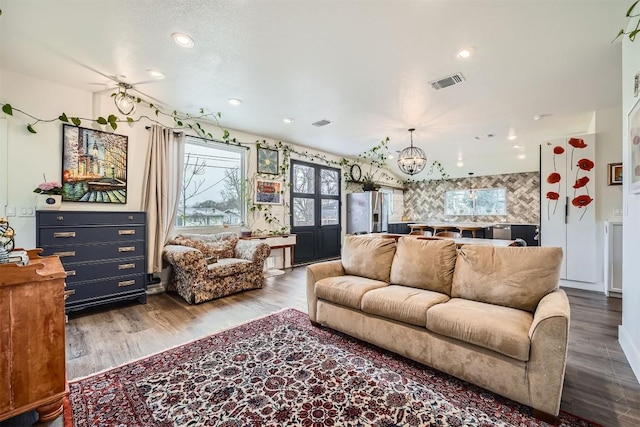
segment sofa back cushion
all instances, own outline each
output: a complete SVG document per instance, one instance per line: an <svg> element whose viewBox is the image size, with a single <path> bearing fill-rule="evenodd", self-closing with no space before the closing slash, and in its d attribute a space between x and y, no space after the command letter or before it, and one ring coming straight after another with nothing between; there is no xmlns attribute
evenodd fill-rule
<svg viewBox="0 0 640 427"><path fill-rule="evenodd" d="M342 250L342 262L345 274L359 276L375 280L383 281L389 283L390 279L391 264L396 250L396 243L395 239L390 238L359 236L355 235L346 235Z"/></svg>
<svg viewBox="0 0 640 427"><path fill-rule="evenodd" d="M423 289L451 295L451 288L456 258L456 246L453 240L424 240L408 237L401 237L398 241L396 250L391 269L390 280L392 284L400 285Z"/></svg>
<svg viewBox="0 0 640 427"><path fill-rule="evenodd" d="M549 293L558 288L561 262L563 257L562 249L558 247L498 247L471 245L465 245L459 250L454 272L451 297L462 298L534 312L540 300Z"/></svg>
<svg viewBox="0 0 640 427"><path fill-rule="evenodd" d="M229 258L233 258L236 245L240 238L234 233L228 231L223 233L209 234L196 234L190 233L180 234L169 240L168 244L187 246L200 250L204 256L212 261L216 259Z"/></svg>

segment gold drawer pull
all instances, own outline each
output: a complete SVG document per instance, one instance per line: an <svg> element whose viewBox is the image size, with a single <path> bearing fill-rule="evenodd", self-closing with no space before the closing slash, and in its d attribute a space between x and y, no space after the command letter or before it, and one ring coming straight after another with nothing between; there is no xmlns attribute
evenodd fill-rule
<svg viewBox="0 0 640 427"><path fill-rule="evenodd" d="M118 233L120 235L135 235L135 230L119 230Z"/></svg>
<svg viewBox="0 0 640 427"><path fill-rule="evenodd" d="M130 263L128 264L120 264L118 267L119 270L131 269L135 268L135 263Z"/></svg>
<svg viewBox="0 0 640 427"><path fill-rule="evenodd" d="M133 220L135 218L131 215L129 216L128 217L129 220Z"/></svg>
<svg viewBox="0 0 640 427"><path fill-rule="evenodd" d="M76 232L57 232L53 234L54 239L55 238L63 238L76 237Z"/></svg>
<svg viewBox="0 0 640 427"><path fill-rule="evenodd" d="M59 221L63 221L64 219L65 218L61 215L59 216L58 216L55 218Z"/></svg>
<svg viewBox="0 0 640 427"><path fill-rule="evenodd" d="M64 300L65 300L70 296L75 294L77 290L73 289L72 290L68 290L64 291Z"/></svg>
<svg viewBox="0 0 640 427"><path fill-rule="evenodd" d="M118 282L118 286L120 287L124 287L134 285L136 282L136 280L126 280L128 281L124 281Z"/></svg>
<svg viewBox="0 0 640 427"><path fill-rule="evenodd" d="M131 252L135 251L135 246L130 246L128 247L120 247L118 248L118 252Z"/></svg>
<svg viewBox="0 0 640 427"><path fill-rule="evenodd" d="M64 272L68 275L66 276L75 276L76 274L76 270L68 270L70 271L66 271Z"/></svg>
<svg viewBox="0 0 640 427"><path fill-rule="evenodd" d="M58 255L56 256L62 257L75 256L77 252L73 251L64 251L62 252L56 252L52 255Z"/></svg>

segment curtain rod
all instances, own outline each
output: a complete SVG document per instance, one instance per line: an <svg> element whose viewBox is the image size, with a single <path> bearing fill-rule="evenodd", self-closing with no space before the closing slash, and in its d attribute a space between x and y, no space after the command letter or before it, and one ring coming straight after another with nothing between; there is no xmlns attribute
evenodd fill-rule
<svg viewBox="0 0 640 427"><path fill-rule="evenodd" d="M245 149L246 150L250 150L250 147L245 146L240 143L234 144L230 144L224 141L215 139L209 139L198 136L186 135L189 136L187 137L200 139L208 142L212 142L224 145L236 147ZM174 131L174 135L179 135L183 133L183 132ZM151 126L145 126L146 131L147 130L151 130Z"/></svg>

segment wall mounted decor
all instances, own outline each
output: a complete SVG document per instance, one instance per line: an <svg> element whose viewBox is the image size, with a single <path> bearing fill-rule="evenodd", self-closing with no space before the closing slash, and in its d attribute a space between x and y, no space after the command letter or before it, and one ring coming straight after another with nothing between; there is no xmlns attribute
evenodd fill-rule
<svg viewBox="0 0 640 427"><path fill-rule="evenodd" d="M622 163L608 163L608 185L622 185L623 179L623 172Z"/></svg>
<svg viewBox="0 0 640 427"><path fill-rule="evenodd" d="M266 148L257 147L257 173L269 174L278 175L278 151Z"/></svg>
<svg viewBox="0 0 640 427"><path fill-rule="evenodd" d="M629 139L628 143L629 149L629 164L630 168L627 172L627 176L629 184L628 189L631 194L640 193L640 100L635 103L628 116L628 125Z"/></svg>
<svg viewBox="0 0 640 427"><path fill-rule="evenodd" d="M127 172L127 159L128 137L111 133L63 124L63 164L62 169L63 201L110 203L122 204L126 203Z"/></svg>
<svg viewBox="0 0 640 427"><path fill-rule="evenodd" d="M277 205L282 204L282 183L278 181L255 178L255 204L266 204Z"/></svg>

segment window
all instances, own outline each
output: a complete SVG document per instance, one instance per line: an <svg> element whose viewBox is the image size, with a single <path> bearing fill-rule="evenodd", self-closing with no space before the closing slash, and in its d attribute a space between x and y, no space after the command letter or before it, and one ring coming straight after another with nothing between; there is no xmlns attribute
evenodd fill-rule
<svg viewBox="0 0 640 427"><path fill-rule="evenodd" d="M491 188L489 189L475 189L471 191L467 189L446 191L445 195L445 215L506 215L506 188Z"/></svg>
<svg viewBox="0 0 640 427"><path fill-rule="evenodd" d="M232 225L238 225L245 221L245 206L242 189L245 178L244 168L245 148L224 145L210 142L194 137L185 137L184 172L177 218L175 225L179 227L198 227Z"/></svg>

